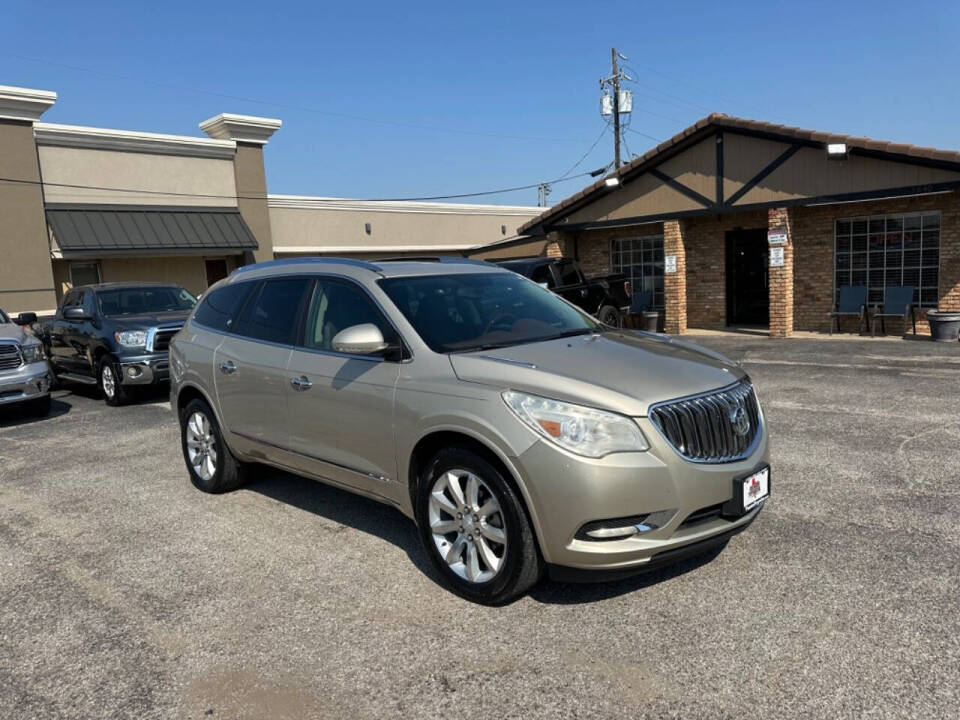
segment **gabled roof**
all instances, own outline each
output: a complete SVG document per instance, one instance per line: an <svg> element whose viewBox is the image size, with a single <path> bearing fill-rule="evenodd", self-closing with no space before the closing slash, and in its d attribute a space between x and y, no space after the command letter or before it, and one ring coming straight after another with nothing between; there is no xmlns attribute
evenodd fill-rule
<svg viewBox="0 0 960 720"><path fill-rule="evenodd" d="M943 163L960 169L960 152L924 147L806 129L740 118L719 113L713 113L699 121L577 193L567 198L518 228L518 234L542 231L544 225L550 225L609 191L606 180L615 176L623 183L660 163L683 148L719 130L729 129L781 140L821 146L837 143L845 143L848 149L864 151L874 155L886 155L893 159Z"/></svg>

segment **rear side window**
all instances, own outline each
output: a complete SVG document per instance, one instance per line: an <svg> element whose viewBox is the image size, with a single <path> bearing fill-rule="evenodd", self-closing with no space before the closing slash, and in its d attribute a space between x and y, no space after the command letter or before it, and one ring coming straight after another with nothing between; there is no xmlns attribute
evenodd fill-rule
<svg viewBox="0 0 960 720"><path fill-rule="evenodd" d="M264 282L257 293L245 306L236 325L236 333L253 339L285 344L292 343L300 307L311 281L306 278L283 278Z"/></svg>
<svg viewBox="0 0 960 720"><path fill-rule="evenodd" d="M563 262L556 265L560 278L560 286L576 285L582 281L577 267L573 262Z"/></svg>
<svg viewBox="0 0 960 720"><path fill-rule="evenodd" d="M246 282L233 284L219 288L206 296L197 309L194 316L195 321L209 328L224 332L230 331L236 317L240 310L254 283Z"/></svg>

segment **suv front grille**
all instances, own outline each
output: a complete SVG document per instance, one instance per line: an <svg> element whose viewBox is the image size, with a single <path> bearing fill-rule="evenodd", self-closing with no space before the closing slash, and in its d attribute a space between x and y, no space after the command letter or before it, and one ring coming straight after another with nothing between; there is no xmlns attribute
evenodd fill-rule
<svg viewBox="0 0 960 720"><path fill-rule="evenodd" d="M0 371L18 369L23 363L23 359L18 345L10 343L0 343Z"/></svg>
<svg viewBox="0 0 960 720"><path fill-rule="evenodd" d="M749 453L759 433L760 427L760 415L759 406L751 383L746 379L732 386L710 393L658 404L650 408L650 419L679 454L692 461L715 463L732 462L743 458Z"/></svg>
<svg viewBox="0 0 960 720"><path fill-rule="evenodd" d="M171 339L180 330L182 326L170 327L159 328L155 331L153 343L153 352L164 352L168 351Z"/></svg>

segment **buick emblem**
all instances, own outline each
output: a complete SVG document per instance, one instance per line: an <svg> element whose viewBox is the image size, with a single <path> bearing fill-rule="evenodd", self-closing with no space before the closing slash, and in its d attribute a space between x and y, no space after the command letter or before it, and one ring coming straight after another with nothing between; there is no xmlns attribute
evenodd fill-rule
<svg viewBox="0 0 960 720"><path fill-rule="evenodd" d="M742 437L747 435L751 426L750 419L744 406L739 404L735 407L730 409L729 414L729 418L732 426L737 435Z"/></svg>

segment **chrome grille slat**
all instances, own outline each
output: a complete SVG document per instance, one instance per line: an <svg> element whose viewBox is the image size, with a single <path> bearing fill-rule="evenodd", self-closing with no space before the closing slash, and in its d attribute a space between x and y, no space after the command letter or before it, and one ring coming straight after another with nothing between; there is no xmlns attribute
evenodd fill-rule
<svg viewBox="0 0 960 720"><path fill-rule="evenodd" d="M8 343L0 343L0 371L5 370L11 370L19 368L23 363L23 358L18 344L6 342Z"/></svg>
<svg viewBox="0 0 960 720"><path fill-rule="evenodd" d="M649 415L650 419L675 450L685 458L698 462L719 463L740 460L750 452L759 434L761 418L755 392L749 380L745 380L732 387L690 398L683 398L652 406ZM751 424L744 435L738 433L731 415L738 407L742 407Z"/></svg>

